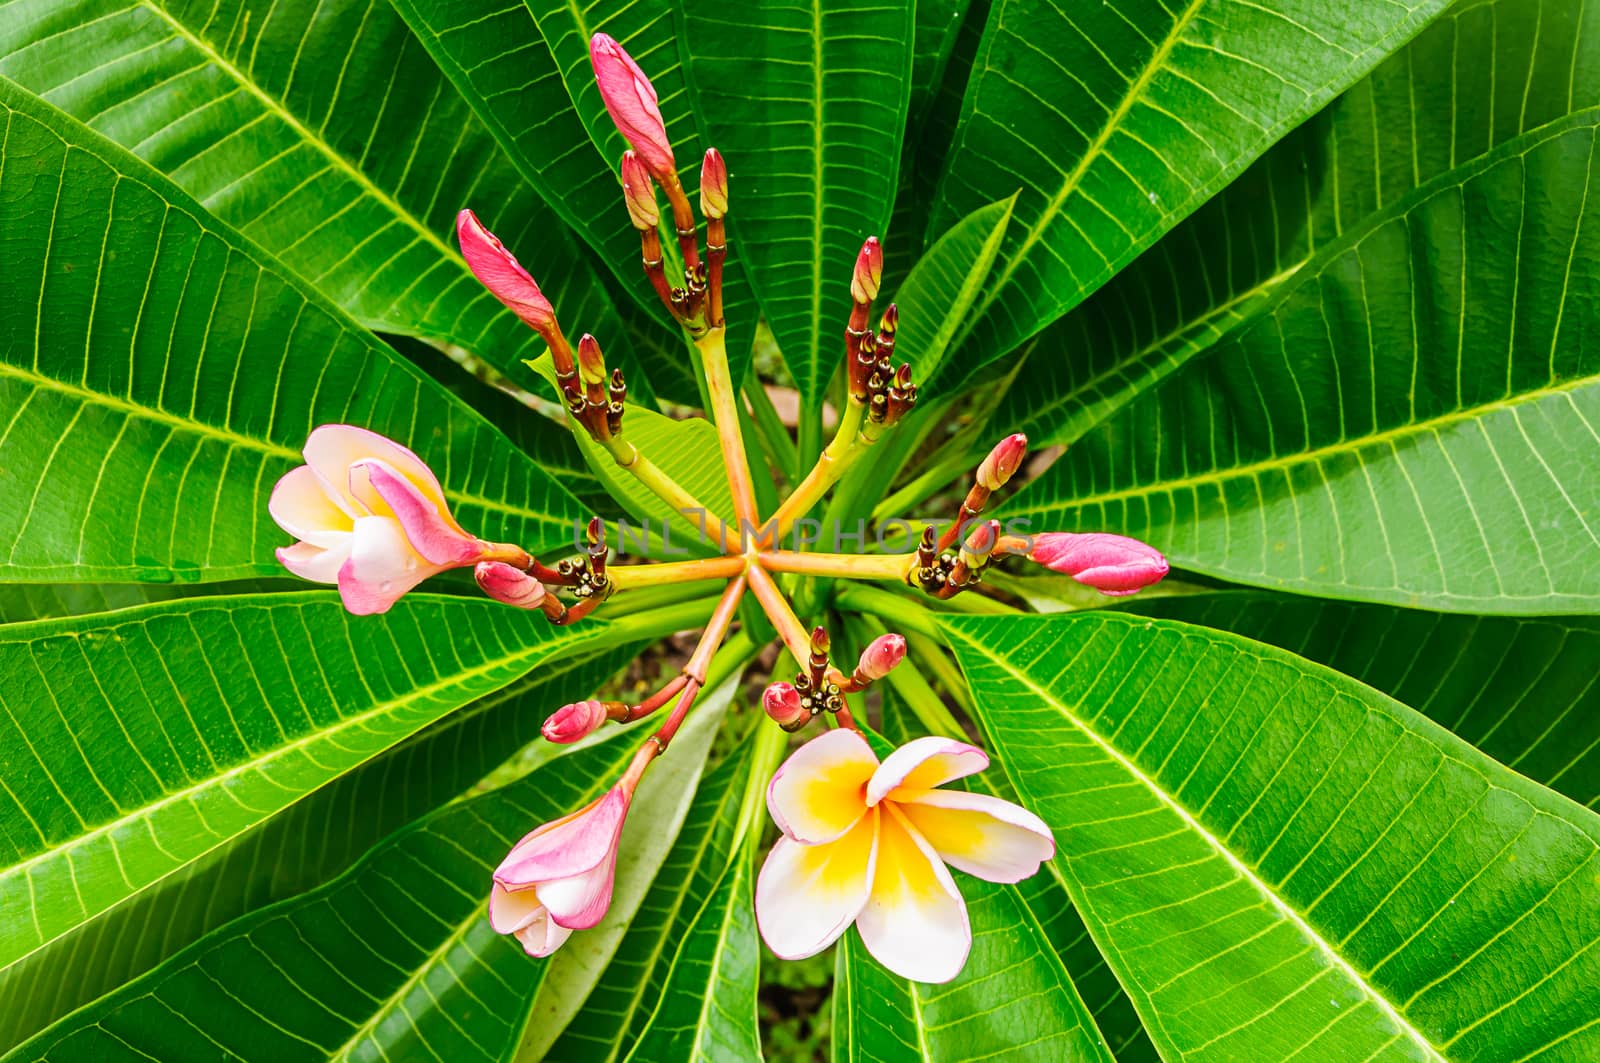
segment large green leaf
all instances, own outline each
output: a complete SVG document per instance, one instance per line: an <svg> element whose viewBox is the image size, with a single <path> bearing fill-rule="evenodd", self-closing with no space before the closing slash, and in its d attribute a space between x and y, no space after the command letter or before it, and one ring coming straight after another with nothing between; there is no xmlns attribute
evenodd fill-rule
<svg viewBox="0 0 1600 1063"><path fill-rule="evenodd" d="M1545 1050L1557 1058L1591 1058L1600 1048L1600 1029L1591 1021L1600 1005L1600 914L1592 899L1600 862L1600 817L1499 765L1427 719L1363 685L1277 649L1200 628L1137 617L1096 614L1064 617L960 617L940 621L973 685L974 701L1003 767L1029 804L1051 825L1072 898L1167 1059L1308 1058L1524 1058Z"/></svg>
<svg viewBox="0 0 1600 1063"><path fill-rule="evenodd" d="M1544 613L1593 611L1600 602L1600 465L1592 460L1600 417L1600 371L1585 324L1595 314L1600 230L1596 129L1600 108L1590 108L1534 130L1423 186L1353 229L1294 277L1256 321L1080 443L1006 510L1040 529L1109 528L1148 539L1180 565L1244 582L1449 611Z"/></svg>
<svg viewBox="0 0 1600 1063"><path fill-rule="evenodd" d="M996 274L967 334L968 371L1000 356L1076 305L1167 229L1198 207L1267 148L1383 59L1447 5L1445 0L1402 0L1381 4L1330 4L1320 0L1189 0L1181 4L1114 2L1091 5L996 0L979 53L930 229L935 232L979 206L1022 189Z"/></svg>
<svg viewBox="0 0 1600 1063"><path fill-rule="evenodd" d="M3 697L7 838L0 888L9 917L0 928L0 970L117 906L458 707L503 686L558 655L590 652L629 629L598 623L573 629L554 629L540 617L485 601L417 595L404 600L382 619L352 618L330 592L179 601L106 615L7 627L0 648L8 681Z"/></svg>
<svg viewBox="0 0 1600 1063"><path fill-rule="evenodd" d="M466 791L499 765L508 753L538 738L540 722L553 707L586 696L630 654L624 645L597 656L565 655L548 661L522 679L453 713L331 782L125 901L0 971L0 1053L64 1015L132 979L236 917L317 886L344 870L384 836ZM535 746L535 750L561 753L572 747Z"/></svg>
<svg viewBox="0 0 1600 1063"><path fill-rule="evenodd" d="M1026 432L1035 446L1072 442L1259 312L1277 291L1334 239L1415 187L1521 133L1600 100L1600 64L1587 61L1583 42L1600 41L1600 11L1580 0L1473 0L1456 4L1412 42L1311 120L1287 135L1248 170L1041 336L1025 368L1027 386L1013 389L995 414L997 427Z"/></svg>
<svg viewBox="0 0 1600 1063"><path fill-rule="evenodd" d="M527 382L521 359L539 353L539 340L472 278L454 245L453 216L462 206L474 206L540 278L558 307L615 326L603 293L563 225L522 180L395 12L385 3L328 7L309 0L286 0L258 18L242 0L202 5L175 0L9 1L0 5L0 71L144 159L368 327L463 345Z"/></svg>
<svg viewBox="0 0 1600 1063"><path fill-rule="evenodd" d="M613 741L564 757L505 788L441 809L394 836L329 885L237 921L18 1050L18 1059L52 1052L63 1058L169 1058L220 1052L239 1059L385 1058L500 1059L510 1055L528 1018L530 1003L551 964L527 958L515 940L493 933L485 911L492 870L516 840L534 826L580 806L611 786L633 752L633 744ZM621 844L636 843L640 832L666 828L657 816L685 766L703 759L716 725L711 721L686 734L674 751L677 771L666 761L642 783ZM565 947L583 948L581 933Z"/></svg>
<svg viewBox="0 0 1600 1063"><path fill-rule="evenodd" d="M810 6L755 0L735 8L693 3L682 4L682 36L691 46L688 70L691 94L709 139L728 157L731 189L749 188L754 193L736 203L729 217L730 239L744 262L781 352L808 404L820 409L821 391L840 360L844 327L850 311L849 284L854 260L866 236L884 234L894 196L908 101L913 25L911 5L864 6L825 0Z"/></svg>
<svg viewBox="0 0 1600 1063"><path fill-rule="evenodd" d="M983 206L953 226L920 258L894 296L901 315L896 341L896 355L909 360L918 379L932 379L944 363L952 340L978 294L1002 242L1015 202L1014 198Z"/></svg>
<svg viewBox="0 0 1600 1063"><path fill-rule="evenodd" d="M298 461L297 449L315 424L357 423L412 445L437 472L463 525L486 537L537 547L567 535L578 505L561 487L472 412L317 295L301 287L247 240L220 227L197 203L139 161L35 97L0 78L0 248L11 284L0 311L0 407L8 411L0 435L0 524L9 540L0 573L17 580L223 579L280 573L271 548L289 541L267 515L266 500L276 478Z"/></svg>
<svg viewBox="0 0 1600 1063"><path fill-rule="evenodd" d="M1592 808L1600 804L1600 690L1595 663L1600 660L1600 619L1589 617L1524 618L1464 616L1242 591L1135 600L1130 611L1219 628L1278 646L1352 676L1421 711L1509 767Z"/></svg>

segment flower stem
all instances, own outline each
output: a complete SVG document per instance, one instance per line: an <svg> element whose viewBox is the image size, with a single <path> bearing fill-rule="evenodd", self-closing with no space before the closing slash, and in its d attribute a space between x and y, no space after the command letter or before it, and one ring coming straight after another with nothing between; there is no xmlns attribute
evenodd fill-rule
<svg viewBox="0 0 1600 1063"><path fill-rule="evenodd" d="M695 650L682 670L687 679L677 703L668 717L653 737L659 750L665 750L681 725L699 692L707 682L709 665L713 656L727 635L740 600L746 588L746 578L741 576L729 583L710 619Z"/></svg>
<svg viewBox="0 0 1600 1063"><path fill-rule="evenodd" d="M726 351L726 328L715 326L694 340L705 371L714 420L717 429L736 516L739 520L753 526L757 520L756 504L737 406L738 399L732 379Z"/></svg>
<svg viewBox="0 0 1600 1063"><path fill-rule="evenodd" d="M756 559L768 571L869 580L904 582L908 572L916 562L916 553L886 555L817 553L801 553L784 550L759 552Z"/></svg>
<svg viewBox="0 0 1600 1063"><path fill-rule="evenodd" d="M615 588L620 591L702 580L725 579L740 575L746 566L743 557L719 557L679 562L611 566L608 570Z"/></svg>
<svg viewBox="0 0 1600 1063"><path fill-rule="evenodd" d="M699 523L704 534L727 548L738 545L740 539L725 523L672 478L652 462L631 443L623 439L614 437L602 442L617 464L632 474L649 490L686 517Z"/></svg>
<svg viewBox="0 0 1600 1063"><path fill-rule="evenodd" d="M848 400L833 439L820 455L811 470L774 514L769 524L775 524L775 529L768 543L774 546L782 542L797 520L805 516L873 442L861 430L865 415L864 404Z"/></svg>
<svg viewBox="0 0 1600 1063"><path fill-rule="evenodd" d="M798 663L809 660L811 653L810 633L795 614L783 594L769 573L757 563L747 569L750 588L790 653Z"/></svg>

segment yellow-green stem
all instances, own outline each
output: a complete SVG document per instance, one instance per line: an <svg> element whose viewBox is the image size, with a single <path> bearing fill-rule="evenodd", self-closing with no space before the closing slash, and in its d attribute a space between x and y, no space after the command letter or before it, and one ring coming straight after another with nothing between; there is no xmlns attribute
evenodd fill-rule
<svg viewBox="0 0 1600 1063"><path fill-rule="evenodd" d="M738 399L732 379L726 351L726 329L716 326L694 340L705 371L714 422L717 429L736 516L739 521L755 526L758 516L737 406Z"/></svg>
<svg viewBox="0 0 1600 1063"><path fill-rule="evenodd" d="M737 549L740 540L738 535L670 476L653 463L632 444L624 439L614 437L602 442L617 465L631 473L645 487L687 518L698 523L707 539L719 543L724 550Z"/></svg>
<svg viewBox="0 0 1600 1063"><path fill-rule="evenodd" d="M850 400L846 405L834 437L818 458L811 470L774 514L769 523L775 525L774 532L767 542L774 546L779 545L792 529L795 522L805 516L871 444L862 431L866 408L861 404Z"/></svg>
<svg viewBox="0 0 1600 1063"><path fill-rule="evenodd" d="M616 589L620 591L701 580L728 579L739 575L745 567L744 558L725 556L680 562L610 566L607 571Z"/></svg>
<svg viewBox="0 0 1600 1063"><path fill-rule="evenodd" d="M757 555L759 563L768 571L868 580L902 582L916 561L916 555L912 553L885 555L818 553L800 553L786 550L762 551Z"/></svg>
<svg viewBox="0 0 1600 1063"><path fill-rule="evenodd" d="M810 633L793 611L784 595L767 571L758 564L752 564L747 568L750 588L791 654L799 662L807 661L810 656Z"/></svg>

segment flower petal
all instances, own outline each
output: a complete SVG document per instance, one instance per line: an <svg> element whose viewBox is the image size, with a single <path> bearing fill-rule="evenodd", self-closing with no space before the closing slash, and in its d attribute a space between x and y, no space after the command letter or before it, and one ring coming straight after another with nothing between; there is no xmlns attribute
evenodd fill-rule
<svg viewBox="0 0 1600 1063"><path fill-rule="evenodd" d="M346 539L353 525L353 519L344 500L335 498L326 483L308 466L298 466L284 475L274 487L268 503L269 513L280 528L300 540L321 547L333 547Z"/></svg>
<svg viewBox="0 0 1600 1063"><path fill-rule="evenodd" d="M496 881L512 889L581 874L597 867L616 846L628 808L629 796L618 786L580 810L539 827L524 837L510 852L493 873Z"/></svg>
<svg viewBox="0 0 1600 1063"><path fill-rule="evenodd" d="M842 837L826 844L806 845L787 837L780 837L769 854L758 877L755 894L756 915L762 938L776 955L784 959L799 959L818 953L835 941L858 915L872 887L879 815L872 811Z"/></svg>
<svg viewBox="0 0 1600 1063"><path fill-rule="evenodd" d="M949 873L927 842L909 825L893 803L881 805L878 855L871 893L856 922L866 949L889 971L917 982L934 983L947 982L961 972L971 947L971 931L965 904Z"/></svg>
<svg viewBox="0 0 1600 1063"><path fill-rule="evenodd" d="M389 517L370 516L357 519L353 530L349 557L338 570L338 586L345 606L352 614L363 615L385 612L403 595L423 580L441 570L439 566L428 565L410 546L396 521Z"/></svg>
<svg viewBox="0 0 1600 1063"><path fill-rule="evenodd" d="M866 740L853 729L839 728L823 734L803 745L778 768L767 789L767 805L774 820L786 836L806 844L820 844L840 838L858 822L866 810L864 795L867 783L879 765Z"/></svg>
<svg viewBox="0 0 1600 1063"><path fill-rule="evenodd" d="M460 565L477 560L483 548L479 540L467 534L445 510L441 511L408 479L386 462L379 459L371 459L352 464L349 475L351 492L376 513L391 512L414 549L431 563L443 565Z"/></svg>
<svg viewBox="0 0 1600 1063"><path fill-rule="evenodd" d="M277 549L275 554L279 562L294 575L319 583L334 584L338 582L339 572L349 555L351 536L346 532L340 542L327 548L308 542L298 542L290 546Z"/></svg>
<svg viewBox="0 0 1600 1063"><path fill-rule="evenodd" d="M555 923L533 889L509 892L497 884L492 889L489 904L489 914L491 925L498 933L515 935L530 956L541 957L549 955L569 937L572 931Z"/></svg>
<svg viewBox="0 0 1600 1063"><path fill-rule="evenodd" d="M550 912L553 921L567 929L590 929L599 923L607 912L613 892L617 851L614 846L604 854L599 864L590 870L573 876L540 883L536 890Z"/></svg>
<svg viewBox="0 0 1600 1063"><path fill-rule="evenodd" d="M1013 883L1035 875L1041 863L1053 856L1055 846L1050 830L1040 818L1018 805L993 796L949 790L908 791L903 786L892 799L896 807L945 862L964 872L992 882Z"/></svg>
<svg viewBox="0 0 1600 1063"><path fill-rule="evenodd" d="M324 424L311 431L303 450L307 463L326 480L342 489L348 480L350 466L359 462L375 458L386 462L411 482L442 512L448 512L448 505L437 479L425 463L409 449L381 435L356 426L340 424Z"/></svg>
<svg viewBox="0 0 1600 1063"><path fill-rule="evenodd" d="M867 803L873 805L882 800L898 787L914 790L931 789L951 780L973 774L986 768L989 762L987 753L975 746L936 736L926 736L914 740L894 751L875 772L867 790Z"/></svg>

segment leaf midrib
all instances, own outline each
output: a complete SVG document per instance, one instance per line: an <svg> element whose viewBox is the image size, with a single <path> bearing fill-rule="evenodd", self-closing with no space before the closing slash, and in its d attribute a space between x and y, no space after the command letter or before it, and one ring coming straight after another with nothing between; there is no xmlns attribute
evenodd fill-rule
<svg viewBox="0 0 1600 1063"><path fill-rule="evenodd" d="M264 756L245 761L192 785L177 790L16 863L0 869L0 886L38 865L75 853L92 840L109 834L121 827L140 822L164 809L254 771L263 770L304 748L318 746L374 719L398 711L425 698L538 653L549 645L547 641L541 641L430 683L409 688L407 693L340 721L337 725L300 736L271 750ZM236 833L216 838L213 844L183 860L99 911L108 911L228 842ZM575 637L568 647L574 651L603 631L598 628ZM1 972L61 935L43 940L32 950L0 965ZM345 767L346 772L372 758L376 751ZM278 809L261 818L270 818Z"/></svg>
<svg viewBox="0 0 1600 1063"><path fill-rule="evenodd" d="M1252 476L1269 471L1289 468L1387 443L1391 444L1474 420L1486 414L1503 411L1514 411L1521 406L1577 391L1600 382L1600 376L1583 376L1558 384L1521 392L1513 396L1455 410L1445 414L1363 436L1346 438L1312 449L1227 468L1216 472L1154 482L1101 493L1077 497L1044 508L1065 510L1153 494L1160 494Z"/></svg>
<svg viewBox="0 0 1600 1063"><path fill-rule="evenodd" d="M1047 705L1054 706L1069 723L1146 789L1231 868L1238 877L1252 886L1283 918L1289 922L1359 989L1431 1060L1443 1061L1445 1057L1421 1032L1312 926L1302 914L1274 891L1184 807L1127 757L1067 708L1058 697L1016 667L1006 655L985 654L985 659L1003 668L1013 679L1036 695ZM974 651L985 652L964 631L947 628L950 632L966 641ZM1059 849L1055 860L1063 859Z"/></svg>

